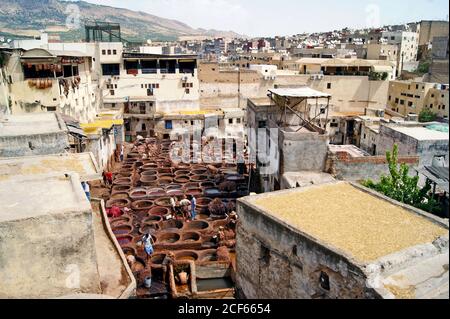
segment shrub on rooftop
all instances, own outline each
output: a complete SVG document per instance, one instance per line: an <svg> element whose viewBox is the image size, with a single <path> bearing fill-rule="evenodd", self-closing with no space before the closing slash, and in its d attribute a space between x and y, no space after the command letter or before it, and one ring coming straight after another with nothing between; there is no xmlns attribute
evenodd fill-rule
<svg viewBox="0 0 450 319"><path fill-rule="evenodd" d="M389 167L389 175L382 175L379 184L369 179L361 183L365 186L377 191L393 199L406 204L423 210L428 212L437 213L440 211L439 203L434 199L430 193L431 189L431 185L429 181L426 182L425 186L419 188L419 176L409 176L409 166L403 163L399 165L398 162L398 147L395 143L392 152L388 151L386 153L386 157Z"/></svg>

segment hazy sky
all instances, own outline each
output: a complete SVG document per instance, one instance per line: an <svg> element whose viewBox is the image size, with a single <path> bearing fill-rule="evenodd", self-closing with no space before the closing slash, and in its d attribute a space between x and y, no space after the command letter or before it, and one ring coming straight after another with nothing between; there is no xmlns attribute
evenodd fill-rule
<svg viewBox="0 0 450 319"><path fill-rule="evenodd" d="M167 18L176 19L196 28L230 30L251 36L291 35L304 32L327 31L349 27L361 27L403 23L431 19L448 19L449 5L447 0L285 0L143 0L86 0L90 2L141 11Z"/></svg>

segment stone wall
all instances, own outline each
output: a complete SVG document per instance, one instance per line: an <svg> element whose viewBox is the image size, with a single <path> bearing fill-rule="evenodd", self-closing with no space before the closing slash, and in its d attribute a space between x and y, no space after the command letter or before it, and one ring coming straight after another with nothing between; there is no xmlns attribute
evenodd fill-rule
<svg viewBox="0 0 450 319"><path fill-rule="evenodd" d="M239 199L238 206L238 212L240 219L237 230L237 242L236 247L237 261L236 284L239 297L252 298L278 299L353 298L379 298L379 296L373 289L367 288L365 283L366 279L359 267L343 257L288 226L284 224L276 222L260 211ZM323 272L329 279L329 290L321 287L319 278Z"/></svg>
<svg viewBox="0 0 450 319"><path fill-rule="evenodd" d="M419 141L412 137L397 131L385 125L381 125L380 128L379 141L377 147L377 155L384 155L388 151L393 149L394 144L398 144L398 151L399 155L408 156L414 156L418 155L420 158L419 166L431 166L434 156L444 156L447 167L449 163L449 149L448 140L439 140Z"/></svg>
<svg viewBox="0 0 450 319"><path fill-rule="evenodd" d="M67 133L68 132L63 131L56 133L43 134L24 136L0 136L0 157L17 157L24 156L43 155L64 153L67 148L69 148L69 143Z"/></svg>

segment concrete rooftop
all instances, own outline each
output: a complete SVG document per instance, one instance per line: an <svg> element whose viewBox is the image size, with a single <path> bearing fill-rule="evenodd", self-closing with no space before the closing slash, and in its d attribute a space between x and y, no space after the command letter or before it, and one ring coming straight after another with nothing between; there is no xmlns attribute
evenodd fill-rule
<svg viewBox="0 0 450 319"><path fill-rule="evenodd" d="M79 174L81 181L88 181L100 179L101 175L100 171L92 153L67 153L67 154L32 156L0 159L0 181L10 179L19 176L35 176L40 175L60 173L62 174L71 172Z"/></svg>
<svg viewBox="0 0 450 319"><path fill-rule="evenodd" d="M448 133L432 130L425 127L419 126L390 126L390 128L396 131L409 136L419 141L436 140L449 140Z"/></svg>
<svg viewBox="0 0 450 319"><path fill-rule="evenodd" d="M0 137L8 137L28 135L48 134L61 132L62 131L67 131L67 127L61 117L57 113L49 112L47 113L37 113L22 115L7 115L0 118Z"/></svg>
<svg viewBox="0 0 450 319"><path fill-rule="evenodd" d="M0 203L2 203L2 211L0 214L0 222L11 220L27 219L40 216L83 211L90 211L91 207L82 189L78 176L74 175L70 175L66 178L64 174L51 175L39 177L16 178L0 181Z"/></svg>
<svg viewBox="0 0 450 319"><path fill-rule="evenodd" d="M313 186L292 190L246 197L245 201L259 209L264 213L279 221L289 225L344 254L349 257L355 259L360 263L370 263L380 258L414 246L432 242L442 236L448 236L448 225L424 217L380 197L364 191L349 183L341 182L317 186Z"/></svg>

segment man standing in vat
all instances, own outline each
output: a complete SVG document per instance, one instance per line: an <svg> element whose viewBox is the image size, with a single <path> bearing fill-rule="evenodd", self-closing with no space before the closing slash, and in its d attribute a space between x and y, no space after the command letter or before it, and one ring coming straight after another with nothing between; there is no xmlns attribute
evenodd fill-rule
<svg viewBox="0 0 450 319"><path fill-rule="evenodd" d="M180 202L181 208L183 215L184 219L185 218L187 222L190 216L189 211L189 207L191 204L191 203L187 198L185 195L182 200Z"/></svg>
<svg viewBox="0 0 450 319"><path fill-rule="evenodd" d="M154 251L153 244L153 240L150 234L145 234L142 239L143 245L144 243L144 248L148 258L152 255Z"/></svg>
<svg viewBox="0 0 450 319"><path fill-rule="evenodd" d="M194 220L195 220L196 214L195 210L196 208L196 199L193 194L192 196L191 194L191 219Z"/></svg>

